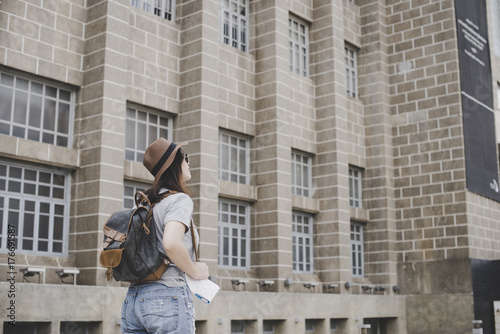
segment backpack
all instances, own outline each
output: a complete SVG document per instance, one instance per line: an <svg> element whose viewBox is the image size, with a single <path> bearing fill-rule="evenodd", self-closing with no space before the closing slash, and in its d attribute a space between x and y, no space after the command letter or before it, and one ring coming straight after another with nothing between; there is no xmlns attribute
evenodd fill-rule
<svg viewBox="0 0 500 334"><path fill-rule="evenodd" d="M100 255L100 265L107 269L106 275L107 281L111 281L111 277L114 277L116 281L121 281L135 283L158 280L165 271L170 263L159 251L157 247L157 228L154 220L153 209L155 203L151 203L147 197L143 192L138 191L134 196L136 208L118 211L112 214L103 227L104 237ZM174 191L169 191L163 194L163 198L177 192Z"/></svg>

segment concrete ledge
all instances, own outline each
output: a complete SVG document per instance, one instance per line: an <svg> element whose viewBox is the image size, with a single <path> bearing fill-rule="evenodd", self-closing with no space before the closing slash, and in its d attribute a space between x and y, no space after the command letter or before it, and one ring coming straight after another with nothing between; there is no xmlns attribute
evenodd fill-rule
<svg viewBox="0 0 500 334"><path fill-rule="evenodd" d="M0 141L3 145L0 145L0 156L25 161L41 163L51 166L56 166L69 169L77 169L79 166L79 157L78 150L38 142L4 135L0 135Z"/></svg>
<svg viewBox="0 0 500 334"><path fill-rule="evenodd" d="M257 198L255 188L254 186L220 180L219 183L219 195L227 198L241 200L249 202L254 202Z"/></svg>
<svg viewBox="0 0 500 334"><path fill-rule="evenodd" d="M302 196L292 195L292 207L294 210L298 210L310 213L315 214L319 213L319 202L316 198L306 197Z"/></svg>

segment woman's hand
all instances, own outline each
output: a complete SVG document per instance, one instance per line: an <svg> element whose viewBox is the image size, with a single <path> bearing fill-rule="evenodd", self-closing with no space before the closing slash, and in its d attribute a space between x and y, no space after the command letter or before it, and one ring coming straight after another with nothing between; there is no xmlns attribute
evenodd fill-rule
<svg viewBox="0 0 500 334"><path fill-rule="evenodd" d="M208 267L205 263L199 262L194 262L195 269L194 273L193 271L194 276L190 275L192 278L197 280L206 279L209 277L209 271Z"/></svg>

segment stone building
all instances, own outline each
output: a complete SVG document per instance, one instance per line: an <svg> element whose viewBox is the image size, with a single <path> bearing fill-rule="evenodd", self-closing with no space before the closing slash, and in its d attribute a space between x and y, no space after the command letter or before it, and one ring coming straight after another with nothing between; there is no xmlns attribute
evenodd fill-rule
<svg viewBox="0 0 500 334"><path fill-rule="evenodd" d="M498 197L498 148L500 127L489 120L474 123L481 131L469 131L470 112L462 51L482 65L486 74L477 75L486 88L475 103L487 111L485 119L500 112L500 1L494 0L473 1L477 11L460 10L463 0L114 0L0 0L0 269L1 333L119 333L120 309L127 284L107 281L98 260L103 226L110 213L131 205L134 191L149 187L152 180L140 161L147 144L161 136L178 142L187 140L192 174L191 186L195 208L194 218L201 235L200 257L209 265L212 277L223 289L210 306L196 301L197 333L472 333L474 321L481 321L486 334L500 331L500 203ZM476 178L492 174L491 182L476 188ZM473 50L463 46L463 40L474 45ZM468 21L459 17L464 13L472 15Z"/></svg>

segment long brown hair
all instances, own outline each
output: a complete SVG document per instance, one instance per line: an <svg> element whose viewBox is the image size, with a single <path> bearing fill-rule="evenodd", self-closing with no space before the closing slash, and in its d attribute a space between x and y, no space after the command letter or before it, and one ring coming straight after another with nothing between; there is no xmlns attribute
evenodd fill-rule
<svg viewBox="0 0 500 334"><path fill-rule="evenodd" d="M162 175L157 183L151 188L146 190L145 193L148 197L151 202L155 203L159 201L163 198L160 193L161 189L166 189L175 191L185 193L190 196L191 195L189 189L185 183L182 178L182 165L184 158L184 154L182 150L183 149L179 149L172 163L165 171Z"/></svg>

